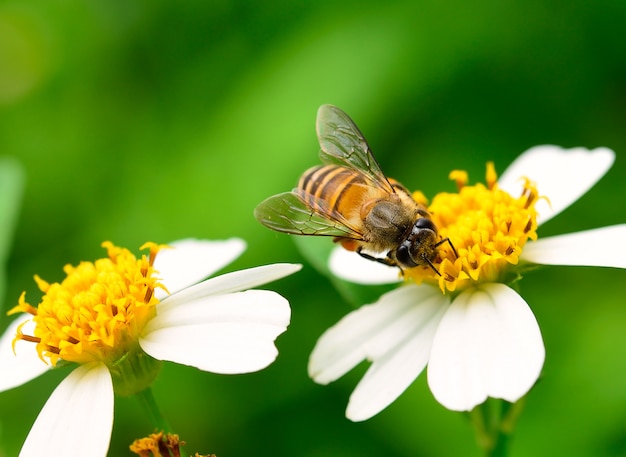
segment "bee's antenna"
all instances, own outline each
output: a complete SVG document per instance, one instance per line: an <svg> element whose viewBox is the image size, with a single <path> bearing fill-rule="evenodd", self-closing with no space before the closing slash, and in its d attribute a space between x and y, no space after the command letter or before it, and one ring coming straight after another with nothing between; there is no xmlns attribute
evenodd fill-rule
<svg viewBox="0 0 626 457"><path fill-rule="evenodd" d="M458 254L453 244L449 238L445 238L435 244L435 248L447 242L451 248L456 258L458 258ZM422 258L428 265L438 276L442 276L441 274L431 261L424 255Z"/></svg>
<svg viewBox="0 0 626 457"><path fill-rule="evenodd" d="M450 239L446 237L434 245L437 247L447 242L451 248L456 258L458 258L458 254L456 249Z"/></svg>
<svg viewBox="0 0 626 457"><path fill-rule="evenodd" d="M441 274L431 261L424 255L422 256L423 259L428 265L438 276L442 276Z"/></svg>

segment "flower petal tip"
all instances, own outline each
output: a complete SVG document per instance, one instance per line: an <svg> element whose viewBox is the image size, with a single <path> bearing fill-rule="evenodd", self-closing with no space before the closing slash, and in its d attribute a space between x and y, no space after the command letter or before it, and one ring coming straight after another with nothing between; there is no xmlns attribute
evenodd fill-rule
<svg viewBox="0 0 626 457"><path fill-rule="evenodd" d="M452 304L442 320L433 341L428 368L428 383L435 398L446 408L456 411L468 411L485 401L487 397L500 398L514 402L527 393L539 377L545 358L545 349L536 319L525 301L514 291L505 285L492 283L461 293Z"/></svg>

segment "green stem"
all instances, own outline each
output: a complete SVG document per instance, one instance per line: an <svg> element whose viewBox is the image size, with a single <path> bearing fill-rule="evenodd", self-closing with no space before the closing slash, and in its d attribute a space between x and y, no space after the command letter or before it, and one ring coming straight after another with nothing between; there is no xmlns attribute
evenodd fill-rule
<svg viewBox="0 0 626 457"><path fill-rule="evenodd" d="M150 387L149 387L135 394L136 397L144 410L150 421L157 430L172 434L174 433L172 428L161 412L157 404L151 389ZM187 456L183 449L180 449L180 456L183 457Z"/></svg>
<svg viewBox="0 0 626 457"><path fill-rule="evenodd" d="M167 433L172 433L172 429L171 427L161 412L157 404L151 389L150 387L149 387L141 391L134 395L139 401L150 421L157 430L161 430Z"/></svg>
<svg viewBox="0 0 626 457"><path fill-rule="evenodd" d="M477 441L485 456L486 457L504 457L508 454L510 439L513 433L515 426L523 408L524 398L513 404L501 400L493 399L488 399L487 401L473 409L470 413L470 419L475 430Z"/></svg>

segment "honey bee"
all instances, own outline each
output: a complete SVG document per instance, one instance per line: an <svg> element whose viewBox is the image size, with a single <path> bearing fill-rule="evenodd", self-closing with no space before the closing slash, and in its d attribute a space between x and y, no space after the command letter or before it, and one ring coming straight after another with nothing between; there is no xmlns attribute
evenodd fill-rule
<svg viewBox="0 0 626 457"><path fill-rule="evenodd" d="M362 133L346 113L333 105L322 105L317 112L316 129L321 148L320 157L323 164L309 169L303 173L296 188L291 191L272 196L260 203L256 208L254 214L257 220L270 229L289 234L320 236L331 236L347 250L355 251L364 258L404 269L426 265L440 275L433 263L440 245L447 242L456 254L454 247L448 238L441 239L428 211L423 205L415 201L403 185L383 174Z"/></svg>

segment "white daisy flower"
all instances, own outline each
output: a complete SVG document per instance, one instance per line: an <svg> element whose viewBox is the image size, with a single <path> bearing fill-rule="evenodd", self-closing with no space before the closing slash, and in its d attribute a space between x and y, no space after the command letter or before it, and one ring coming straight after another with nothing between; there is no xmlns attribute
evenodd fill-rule
<svg viewBox="0 0 626 457"><path fill-rule="evenodd" d="M106 456L113 423L113 393L127 395L139 392L150 385L157 375L164 359L216 373L235 374L260 370L274 361L278 353L273 341L289 326L290 310L287 300L275 292L250 289L299 271L301 265L283 264L268 265L226 274L194 284L236 259L245 250L245 243L238 238L224 241L182 240L163 247L150 242L143 246L151 252L138 259L129 251L105 241L108 257L76 266L65 265L66 278L60 283L48 283L39 278L35 278L44 295L38 307L29 306L23 293L18 304L10 313L24 312L29 316L15 320L0 339L0 391L19 386L57 365L73 362L79 365L54 391L37 418L20 452L20 456L64 456L77 455Z"/></svg>
<svg viewBox="0 0 626 457"><path fill-rule="evenodd" d="M427 366L428 385L436 399L449 410L469 411L490 397L516 402L536 383L544 362L545 351L539 326L528 304L509 284L520 277L522 271L531 264L597 266L626 268L626 224L590 230L537 240L536 227L566 208L592 187L607 171L614 161L615 153L607 148L565 150L556 146L537 146L520 155L498 180L492 164L488 164L486 185L467 186L467 173L456 171L451 174L459 188L458 193L441 193L434 198L429 210L442 238L449 237L459 256L446 244L441 245L439 258L434 264L439 273L427 266L404 271L405 278L413 281L382 296L376 303L364 306L346 316L321 336L310 357L309 374L317 383L326 384L340 377L365 359L373 363L350 397L346 415L350 420L361 421L374 416L394 401ZM336 275L350 281L370 284L399 281L397 269L365 260L354 253L337 248L330 257L330 269Z"/></svg>

